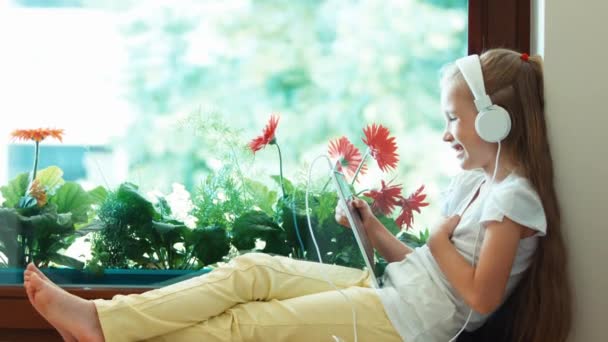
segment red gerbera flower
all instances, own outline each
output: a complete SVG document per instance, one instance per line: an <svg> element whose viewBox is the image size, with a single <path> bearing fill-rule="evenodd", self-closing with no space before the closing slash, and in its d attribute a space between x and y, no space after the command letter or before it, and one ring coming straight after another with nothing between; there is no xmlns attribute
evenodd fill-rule
<svg viewBox="0 0 608 342"><path fill-rule="evenodd" d="M389 137L390 133L388 129L381 125L372 124L374 125L368 125L364 130L365 137L363 141L369 148L372 157L377 161L379 168L383 171L393 168L395 168L398 162L398 154L396 153L397 147L394 137Z"/></svg>
<svg viewBox="0 0 608 342"><path fill-rule="evenodd" d="M279 117L275 115L272 115L269 121L265 127L263 131L262 135L255 138L249 143L249 146L253 153L254 153L262 149L269 144L274 144L276 141L275 135L275 131L278 125Z"/></svg>
<svg viewBox="0 0 608 342"><path fill-rule="evenodd" d="M396 224L400 227L406 226L406 229L410 229L412 227L413 219L413 211L420 213L420 208L430 205L427 203L423 202L426 197L426 194L421 194L424 189L424 184L416 191L407 198L402 198L399 204L401 206L402 210L400 214L396 220Z"/></svg>
<svg viewBox="0 0 608 342"><path fill-rule="evenodd" d="M385 215L390 215L396 206L400 204L402 197L401 195L402 187L401 185L394 185L386 184L382 179L381 184L381 190L372 190L364 194L364 195L373 199L372 209L376 210Z"/></svg>
<svg viewBox="0 0 608 342"><path fill-rule="evenodd" d="M344 173L350 177L354 175L362 160L361 152L344 136L330 142L328 153L333 162L338 162L337 170ZM363 175L367 168L365 164L364 164L359 172Z"/></svg>
<svg viewBox="0 0 608 342"><path fill-rule="evenodd" d="M23 141L32 140L38 142L40 142L48 137L52 137L62 142L63 129L48 129L50 128L44 129L40 128L38 129L26 129L16 130L11 133L12 139L17 140L25 140Z"/></svg>

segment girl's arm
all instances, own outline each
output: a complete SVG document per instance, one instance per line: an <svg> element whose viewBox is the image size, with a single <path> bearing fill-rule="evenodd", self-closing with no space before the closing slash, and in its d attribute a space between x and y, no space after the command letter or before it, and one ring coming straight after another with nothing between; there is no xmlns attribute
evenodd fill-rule
<svg viewBox="0 0 608 342"><path fill-rule="evenodd" d="M376 217L367 203L363 199L356 198L352 200L352 205L359 211L361 218L369 239L372 245L387 262L401 261L403 258L413 250L397 239ZM336 209L336 221L341 224L348 227L349 225L341 206L339 204Z"/></svg>
<svg viewBox="0 0 608 342"><path fill-rule="evenodd" d="M413 250L399 240L374 216L372 220L367 224L365 226L367 234L373 246L386 261L390 263L391 262L400 261L404 259L406 255L412 252Z"/></svg>
<svg viewBox="0 0 608 342"><path fill-rule="evenodd" d="M486 224L485 236L480 251L478 264L474 268L457 250L450 240L452 233L460 218L456 216L452 216L441 223L438 228L429 239L428 246L442 271L450 283L462 297L469 307L481 314L487 314L493 312L502 302L506 286L515 257L520 238L531 230L505 217L502 222L492 221Z"/></svg>

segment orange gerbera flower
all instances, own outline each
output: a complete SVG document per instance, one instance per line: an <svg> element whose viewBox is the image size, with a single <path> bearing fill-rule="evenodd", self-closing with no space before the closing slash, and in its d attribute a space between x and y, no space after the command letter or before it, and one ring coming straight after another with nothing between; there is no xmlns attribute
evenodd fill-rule
<svg viewBox="0 0 608 342"><path fill-rule="evenodd" d="M400 205L402 198L401 193L402 189L402 185L390 185L390 181L387 185L382 179L381 184L381 188L378 190L372 190L368 192L364 193L364 195L373 199L372 209L374 209L378 211L384 215L390 215L396 206Z"/></svg>
<svg viewBox="0 0 608 342"><path fill-rule="evenodd" d="M29 190L29 195L33 198L35 198L39 207L43 207L47 202L47 196L46 191L43 185L38 182L40 181L37 180L33 180L31 184Z"/></svg>
<svg viewBox="0 0 608 342"><path fill-rule="evenodd" d="M388 129L381 125L372 124L374 125L368 125L364 130L365 137L362 141L369 147L371 156L377 161L379 168L383 171L393 168L395 168L398 162L398 154L396 153L397 147L394 137L389 137L390 133Z"/></svg>
<svg viewBox="0 0 608 342"><path fill-rule="evenodd" d="M254 153L262 149L267 145L276 143L275 131L278 125L279 117L275 115L272 115L269 121L265 127L262 135L255 138L249 143L249 146L253 153Z"/></svg>
<svg viewBox="0 0 608 342"><path fill-rule="evenodd" d="M338 163L337 170L344 173L350 177L353 177L358 167L362 160L361 152L344 136L330 142L328 153L333 162ZM366 164L361 167L360 173L364 174L366 170Z"/></svg>
<svg viewBox="0 0 608 342"><path fill-rule="evenodd" d="M412 227L413 219L413 211L420 213L420 208L430 205L427 203L423 202L426 197L426 194L421 194L424 189L424 184L421 187L407 198L402 198L399 204L402 210L400 214L396 220L397 225L400 227L406 226L406 229L410 229Z"/></svg>
<svg viewBox="0 0 608 342"><path fill-rule="evenodd" d="M11 133L12 139L17 140L22 140L26 141L31 140L38 142L40 142L48 137L54 138L62 142L63 129L52 129L48 128L44 129L40 128L38 129L26 129L16 130Z"/></svg>

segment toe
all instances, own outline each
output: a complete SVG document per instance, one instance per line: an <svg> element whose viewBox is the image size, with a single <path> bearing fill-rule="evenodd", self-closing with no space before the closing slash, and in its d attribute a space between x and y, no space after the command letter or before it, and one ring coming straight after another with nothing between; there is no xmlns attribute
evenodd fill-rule
<svg viewBox="0 0 608 342"><path fill-rule="evenodd" d="M40 287L44 284L42 280L36 273L32 273L29 278L29 283L30 283L32 287L36 288Z"/></svg>

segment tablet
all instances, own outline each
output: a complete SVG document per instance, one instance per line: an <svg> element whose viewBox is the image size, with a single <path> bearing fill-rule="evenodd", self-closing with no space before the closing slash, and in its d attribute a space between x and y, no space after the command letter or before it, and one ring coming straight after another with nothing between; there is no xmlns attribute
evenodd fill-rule
<svg viewBox="0 0 608 342"><path fill-rule="evenodd" d="M371 243L369 240L358 211L353 207L351 202L353 195L347 182L344 176L345 175L335 170L331 172L334 183L336 187L339 202L340 202L347 218L365 262L366 266L372 275L372 286L376 288L380 287L380 283L375 272L374 251Z"/></svg>

